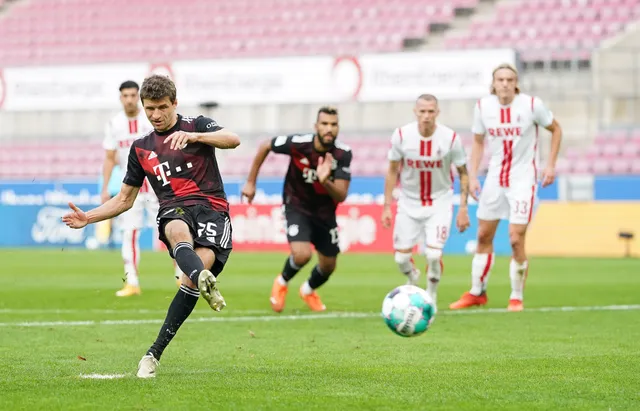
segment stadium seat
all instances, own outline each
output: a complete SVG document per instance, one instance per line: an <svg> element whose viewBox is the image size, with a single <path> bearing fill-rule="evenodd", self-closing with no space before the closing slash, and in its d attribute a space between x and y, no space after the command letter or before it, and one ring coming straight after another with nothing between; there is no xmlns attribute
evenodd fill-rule
<svg viewBox="0 0 640 411"><path fill-rule="evenodd" d="M576 59L589 60L592 50L596 48L601 41L617 34L631 21L637 19L640 12L640 0L596 0L590 1L519 0L497 3L493 14L479 22L473 22L462 32L445 32L445 47L454 49L472 48L489 48L499 46L514 46L519 50L524 61L547 60L567 60Z"/></svg>
<svg viewBox="0 0 640 411"><path fill-rule="evenodd" d="M71 0L62 2L55 0L43 0L36 2L19 2L12 7L0 25L0 48L3 65L73 64L95 62L165 59L212 58L222 55L226 57L264 57L269 56L400 51L406 38L422 38L428 33L430 23L449 23L455 17L455 8L474 8L479 0L396 0L390 3L382 0L356 1L326 0L311 2L286 0L251 2L225 0L213 4L207 0L190 0L188 8L194 11L183 15L175 12L175 2L169 0L128 2L120 0L108 2L97 0ZM151 30L153 22L168 19L174 22L174 26L163 31ZM321 34L325 38L329 32L332 36L327 43L319 41Z"/></svg>

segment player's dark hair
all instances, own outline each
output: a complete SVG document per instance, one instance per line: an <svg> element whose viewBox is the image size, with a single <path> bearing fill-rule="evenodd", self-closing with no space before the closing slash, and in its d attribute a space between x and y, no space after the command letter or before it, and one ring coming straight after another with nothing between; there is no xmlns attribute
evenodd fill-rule
<svg viewBox="0 0 640 411"><path fill-rule="evenodd" d="M322 106L318 111L317 116L317 120L318 120L321 113L327 114L330 115L338 115L338 110L336 107L330 106Z"/></svg>
<svg viewBox="0 0 640 411"><path fill-rule="evenodd" d="M430 94L421 94L417 99L417 100L432 101L438 104L438 100L434 95Z"/></svg>
<svg viewBox="0 0 640 411"><path fill-rule="evenodd" d="M119 88L119 91L123 91L121 90L126 89L134 88L137 90L139 90L140 89L138 83L137 83L134 81L129 80L122 83Z"/></svg>
<svg viewBox="0 0 640 411"><path fill-rule="evenodd" d="M161 75L155 74L146 78L143 83L141 88L140 95L141 101L146 99L151 100L160 100L167 96L172 104L176 102L177 92L175 84L169 77Z"/></svg>

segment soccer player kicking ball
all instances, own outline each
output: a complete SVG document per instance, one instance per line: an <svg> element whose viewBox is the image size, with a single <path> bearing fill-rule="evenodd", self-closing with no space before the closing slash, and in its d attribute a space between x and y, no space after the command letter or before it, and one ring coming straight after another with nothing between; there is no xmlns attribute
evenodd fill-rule
<svg viewBox="0 0 640 411"><path fill-rule="evenodd" d="M101 197L103 203L112 198L107 190L116 162L126 171L131 144L137 139L147 135L154 130L145 114L139 107L139 85L133 81L126 81L119 86L120 100L123 110L110 119L106 126L103 147L105 151L105 158L103 164L103 180ZM115 293L117 297L125 297L141 294L138 273L138 268L140 257L139 232L145 225L144 218L145 210L153 215L157 214L159 205L157 199L153 193L149 191L149 184L145 178L131 209L118 216L118 225L122 230L122 241L121 252L124 264L124 269L126 282L123 288ZM180 281L182 273L176 265L175 270L176 281Z"/></svg>
<svg viewBox="0 0 640 411"><path fill-rule="evenodd" d="M349 147L336 140L339 132L338 111L332 107L323 107L318 110L314 134L279 136L264 142L259 148L241 194L251 203L256 193L256 182L260 168L270 151L290 156L291 160L284 182L283 202L285 211L287 238L290 246L291 254L286 260L282 273L274 279L270 300L272 309L280 313L284 308L289 281L311 260L313 244L318 254L319 263L312 269L310 277L303 284L300 290L300 296L312 311L322 311L326 309L316 291L321 286L328 281L330 275L334 272L338 255L340 251L336 212L337 205L346 199L351 178L350 167L352 153Z"/></svg>
<svg viewBox="0 0 640 411"><path fill-rule="evenodd" d="M538 175L538 127L541 126L552 132L550 153L542 177L542 187L552 184L555 178L555 168L562 137L562 130L553 115L539 98L520 93L517 70L509 64L503 64L494 69L490 95L479 100L476 105L472 130L474 137L471 160L470 194L477 199L480 188L477 173L483 155L485 135L488 139L491 156L487 177L479 197L477 215L479 222L476 254L472 262L472 286L470 291L463 294L461 298L449 306L452 310L487 304L487 284L494 261L493 241L499 221L503 219L509 219L509 234L512 251L512 257L509 270L512 290L508 305L508 311L523 311L523 291L528 269L528 263L525 251L525 236L536 207Z"/></svg>
<svg viewBox="0 0 640 411"><path fill-rule="evenodd" d="M69 227L78 229L92 223L115 217L131 208L146 177L159 200L160 206L157 219L160 239L167 245L170 254L184 273L181 286L169 307L165 321L156 340L139 362L137 376L141 378L154 377L161 355L182 324L191 313L201 295L215 311L219 311L227 306L216 285L216 278L221 272L232 250L229 208L215 155L215 149L233 149L241 143L234 132L223 129L214 120L201 116L195 118L182 116L176 113L177 102L175 85L168 77L153 75L144 80L140 92L143 108L154 129L145 136L134 141L130 150L126 173L121 190L117 195L100 206L85 213L73 204L68 204L73 211L62 218Z"/></svg>
<svg viewBox="0 0 640 411"><path fill-rule="evenodd" d="M466 166L466 156L460 137L451 129L436 122L439 113L438 102L435 96L425 93L417 99L414 110L417 120L395 130L391 138L391 147L388 154L389 166L385 181L384 197L385 201L381 218L384 228L390 228L392 219L391 205L393 200L392 194L400 172L401 188L394 228L393 239L395 251L395 260L401 272L408 277L408 284L416 285L421 272L413 265L412 253L413 247L420 241L425 241L425 254L427 261L427 291L435 303L437 299L437 289L444 267L442 260L443 250L449 235L451 222L453 217L453 175L450 166L455 165L460 176L460 206L456 219L456 226L461 233L469 227L469 218L467 208L467 200L469 189L469 181Z"/></svg>

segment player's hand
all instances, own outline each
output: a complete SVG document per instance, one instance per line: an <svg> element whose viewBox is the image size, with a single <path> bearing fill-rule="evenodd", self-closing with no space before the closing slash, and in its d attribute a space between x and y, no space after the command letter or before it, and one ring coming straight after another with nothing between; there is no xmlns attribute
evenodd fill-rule
<svg viewBox="0 0 640 411"><path fill-rule="evenodd" d="M72 203L70 202L68 205L73 211L67 214L62 217L62 221L68 226L75 229L79 229L85 227L88 223L88 218L85 212L84 212Z"/></svg>
<svg viewBox="0 0 640 411"><path fill-rule="evenodd" d="M331 174L333 162L333 158L331 153L326 153L324 157L318 157L318 164L316 170L318 180L321 184L325 183Z"/></svg>
<svg viewBox="0 0 640 411"><path fill-rule="evenodd" d="M479 181L478 178L474 177L470 177L469 184L469 189L471 197L475 200L478 201L481 190L481 186Z"/></svg>
<svg viewBox="0 0 640 411"><path fill-rule="evenodd" d="M189 143L194 143L197 141L197 137L195 134L182 131L176 131L165 139L164 143L170 142L170 149L175 150L181 150L185 148Z"/></svg>
<svg viewBox="0 0 640 411"><path fill-rule="evenodd" d="M392 217L392 212L390 207L385 206L382 213L381 217L381 221L382 225L385 229L387 229L391 227Z"/></svg>
<svg viewBox="0 0 640 411"><path fill-rule="evenodd" d="M555 180L555 168L550 166L549 166L544 170L542 178L542 187L546 187L552 184Z"/></svg>
<svg viewBox="0 0 640 411"><path fill-rule="evenodd" d="M241 192L241 201L245 196L247 199L247 203L251 204L255 196L256 192L256 184L254 183L246 182Z"/></svg>
<svg viewBox="0 0 640 411"><path fill-rule="evenodd" d="M108 201L111 197L111 196L108 191L109 190L103 189L101 193L101 201L103 204Z"/></svg>
<svg viewBox="0 0 640 411"><path fill-rule="evenodd" d="M463 232L470 226L470 221L467 207L460 207L456 218L456 224L458 231L462 233Z"/></svg>

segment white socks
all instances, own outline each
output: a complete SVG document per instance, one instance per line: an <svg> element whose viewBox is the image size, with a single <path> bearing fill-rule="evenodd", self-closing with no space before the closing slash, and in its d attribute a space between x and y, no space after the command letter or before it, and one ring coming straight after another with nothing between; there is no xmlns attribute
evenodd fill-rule
<svg viewBox="0 0 640 411"><path fill-rule="evenodd" d="M127 284L134 286L139 286L138 273L138 266L140 258L139 238L139 234L138 230L125 230L123 233L121 250L124 263L124 267Z"/></svg>
<svg viewBox="0 0 640 411"><path fill-rule="evenodd" d="M308 295L312 294L314 290L311 288L308 281L305 281L302 286L301 289L301 293L304 295Z"/></svg>
<svg viewBox="0 0 640 411"><path fill-rule="evenodd" d="M414 267L412 259L412 253L405 253L396 251L394 256L395 262L396 262L401 273L406 275L410 275Z"/></svg>
<svg viewBox="0 0 640 411"><path fill-rule="evenodd" d="M495 257L494 253L489 254L485 253L476 253L472 261L472 286L470 293L477 296L481 295L486 289L491 269L494 263Z"/></svg>
<svg viewBox="0 0 640 411"><path fill-rule="evenodd" d="M510 300L514 299L522 301L523 299L523 292L528 266L528 261L524 261L522 264L518 264L515 260L511 259L509 269L512 291L510 296Z"/></svg>
<svg viewBox="0 0 640 411"><path fill-rule="evenodd" d="M442 255L442 250L428 247L425 250L425 257L426 257L428 266L427 271L427 293L431 296L435 304L437 301L437 290L443 270Z"/></svg>

